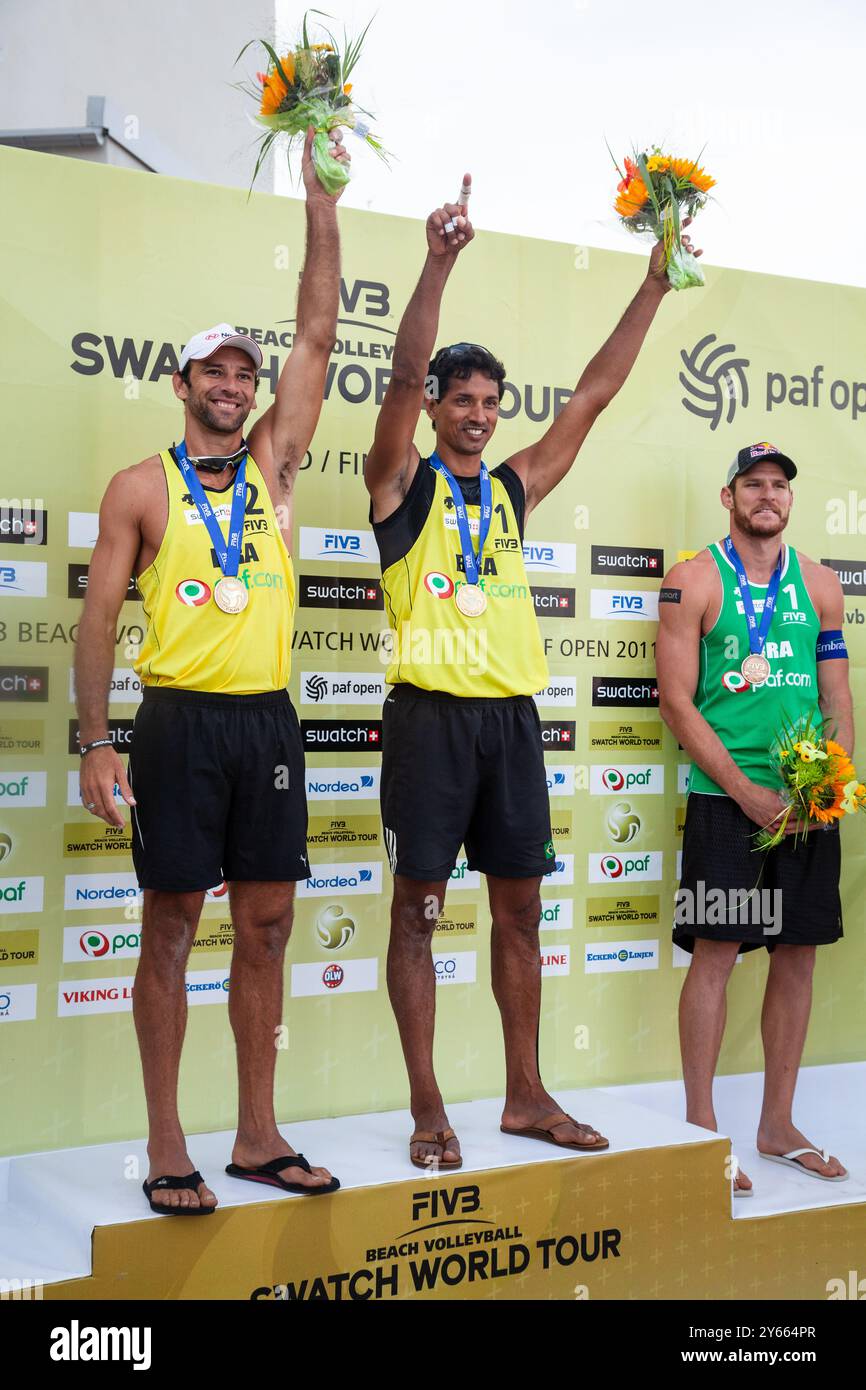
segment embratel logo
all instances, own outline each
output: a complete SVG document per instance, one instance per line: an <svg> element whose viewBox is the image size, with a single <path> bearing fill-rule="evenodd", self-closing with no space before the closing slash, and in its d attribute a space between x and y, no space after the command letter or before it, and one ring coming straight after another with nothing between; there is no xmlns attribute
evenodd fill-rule
<svg viewBox="0 0 866 1390"><path fill-rule="evenodd" d="M298 581L298 602L300 607L347 609L382 611L384 607L384 596L377 578L360 578L356 580L335 579L331 580L316 576L300 575Z"/></svg>
<svg viewBox="0 0 866 1390"><path fill-rule="evenodd" d="M448 576L440 572L430 571L424 577L424 587L435 597L442 599L449 599L454 594L454 584Z"/></svg>
<svg viewBox="0 0 866 1390"><path fill-rule="evenodd" d="M614 843L622 845L631 843L639 834L641 827L641 819L628 802L618 802L613 805L608 812L606 820L606 827L611 839Z"/></svg>
<svg viewBox="0 0 866 1390"><path fill-rule="evenodd" d="M43 562L19 562L14 563L6 562L0 563L0 597L47 597L47 564Z"/></svg>
<svg viewBox="0 0 866 1390"><path fill-rule="evenodd" d="M607 574L614 573L630 575L647 575L651 577L661 577L664 572L664 553L662 549L651 548L592 545L591 550L591 574Z"/></svg>
<svg viewBox="0 0 866 1390"><path fill-rule="evenodd" d="M866 596L866 561L861 561L830 559L825 558L819 562L835 571L840 581L843 593L849 595Z"/></svg>
<svg viewBox="0 0 866 1390"><path fill-rule="evenodd" d="M0 666L0 701L29 702L47 702L49 694L49 668L16 667Z"/></svg>
<svg viewBox="0 0 866 1390"><path fill-rule="evenodd" d="M615 677L592 677L592 706L657 707L659 702L657 683L655 678L644 678L626 679Z"/></svg>
<svg viewBox="0 0 866 1390"><path fill-rule="evenodd" d="M47 512L31 499L4 499L0 500L0 544L5 545L12 544L43 545L47 544Z"/></svg>
<svg viewBox="0 0 866 1390"><path fill-rule="evenodd" d="M745 409L749 403L749 390L745 370L750 364L748 359L736 355L737 350L734 344L727 343L716 346L717 338L713 332L701 338L691 351L681 350L681 357L686 370L679 373L679 381L689 394L680 401L686 410L702 419L709 420L710 430L716 430L723 417L728 425L733 421L738 400Z"/></svg>
<svg viewBox="0 0 866 1390"><path fill-rule="evenodd" d="M301 720L301 731L305 752L324 753L334 751L379 751L381 747L382 725L381 720Z"/></svg>
<svg viewBox="0 0 866 1390"><path fill-rule="evenodd" d="M531 586L531 593L537 617L562 618L573 618L575 614L575 590L571 588L539 587Z"/></svg>
<svg viewBox="0 0 866 1390"><path fill-rule="evenodd" d="M208 584L203 581L193 578L189 578L180 582L175 589L176 598L184 605L190 607L199 607L208 603L211 597L211 590Z"/></svg>

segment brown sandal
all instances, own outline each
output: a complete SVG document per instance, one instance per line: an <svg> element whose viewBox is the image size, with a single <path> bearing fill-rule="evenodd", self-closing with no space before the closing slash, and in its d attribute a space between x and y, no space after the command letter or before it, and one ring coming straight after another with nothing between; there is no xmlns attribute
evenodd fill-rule
<svg viewBox="0 0 866 1390"><path fill-rule="evenodd" d="M463 1161L462 1156L456 1160L446 1162L434 1155L429 1155L424 1159L412 1156L410 1150L410 1160L414 1166L427 1171L455 1170L461 1168ZM456 1137L455 1132L450 1128L437 1133L416 1131L410 1138L410 1148L414 1142L435 1143L441 1145L443 1156L447 1146L447 1141Z"/></svg>
<svg viewBox="0 0 866 1390"><path fill-rule="evenodd" d="M609 1140L602 1138L602 1142L594 1142L590 1144L582 1144L572 1141L561 1141L555 1138L552 1132L555 1128L567 1122L586 1128L593 1128L589 1126L582 1126L570 1116L560 1113L547 1116L535 1126L519 1128L510 1128L500 1125L501 1132L510 1135L532 1138L550 1143L557 1147L586 1151L599 1151L609 1148Z"/></svg>

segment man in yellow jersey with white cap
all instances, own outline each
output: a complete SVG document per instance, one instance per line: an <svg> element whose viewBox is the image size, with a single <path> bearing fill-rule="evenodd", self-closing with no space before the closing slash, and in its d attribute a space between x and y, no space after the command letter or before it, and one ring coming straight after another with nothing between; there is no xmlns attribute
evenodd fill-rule
<svg viewBox="0 0 866 1390"><path fill-rule="evenodd" d="M294 481L319 419L328 360L335 340L340 273L336 199L326 194L314 174L309 134L302 164L306 195L307 244L293 345L270 406L243 439L243 425L254 408L262 353L255 341L222 323L187 342L172 382L186 414L182 442L114 475L103 500L75 659L83 802L91 812L114 826L124 823L114 797L115 783L132 810L134 862L143 897L141 949L133 1002L148 1110L150 1172L143 1188L154 1212L207 1215L217 1203L189 1156L177 1109L177 1081L187 1013L185 967L207 890L226 879L235 936L227 1007L238 1050L239 1126L228 1172L235 1177L310 1195L335 1191L340 1183L292 1149L277 1129L273 1104L275 1033L281 1023L283 955L291 928L295 883L308 877L303 753L298 722L288 695L295 587L290 554ZM142 596L148 631L135 664L144 686L127 777L107 731L116 620L133 573ZM337 134L333 148L340 159L348 159Z"/></svg>
<svg viewBox="0 0 866 1390"><path fill-rule="evenodd" d="M469 868L486 874L492 921L492 984L502 1019L506 1059L506 1095L502 1131L581 1150L603 1151L609 1140L566 1115L542 1085L536 1056L540 1006L539 883L555 864L539 718L532 696L548 683L548 671L523 562L523 527L533 509L565 477L596 418L626 381L668 285L661 246L654 249L646 278L611 336L585 369L568 404L540 440L489 471L482 459L497 423L505 370L493 354L477 344L461 343L440 349L431 360L443 291L458 256L474 235L466 213L472 180L466 174L458 202L438 209L427 219L427 258L397 335L392 374L365 469L373 527L380 550L386 609L396 636L383 717L382 816L394 880L387 979L410 1078L410 1103L415 1126L408 1156L417 1167L457 1168L462 1164L459 1142L450 1128L432 1062L436 987L430 942L460 846L465 843ZM431 420L437 446L429 458L422 458L412 439L423 407Z"/></svg>

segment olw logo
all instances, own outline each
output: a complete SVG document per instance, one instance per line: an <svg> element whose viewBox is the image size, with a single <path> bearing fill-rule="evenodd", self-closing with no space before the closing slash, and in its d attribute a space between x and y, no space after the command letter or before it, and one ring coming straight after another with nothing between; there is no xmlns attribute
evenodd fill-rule
<svg viewBox="0 0 866 1390"><path fill-rule="evenodd" d="M748 383L744 369L750 365L749 360L736 355L736 346L730 343L713 346L717 341L716 334L706 334L690 351L681 350L681 357L686 370L679 373L679 381L689 395L682 398L682 405L693 414L710 421L710 430L715 430L724 416L727 424L733 421L738 399L744 408L749 404Z"/></svg>

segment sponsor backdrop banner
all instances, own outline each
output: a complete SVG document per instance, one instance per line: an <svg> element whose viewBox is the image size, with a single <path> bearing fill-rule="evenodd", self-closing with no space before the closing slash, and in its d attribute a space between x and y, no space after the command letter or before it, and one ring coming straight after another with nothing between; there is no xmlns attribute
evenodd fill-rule
<svg viewBox="0 0 866 1390"><path fill-rule="evenodd" d="M170 385L179 350L191 332L226 318L263 343L261 406L266 408L292 336L304 227L301 204L3 149L0 162L14 215L0 232L4 255L2 396L7 437L0 512L0 1069L4 1153L113 1140L145 1130L131 1003L141 915L127 829L113 831L87 817L78 800L73 654L101 495L112 474L179 438L183 418ZM667 298L630 382L595 427L570 477L531 518L524 554L552 675L538 702L549 771L557 868L543 886L541 1055L546 1082L557 1089L677 1077L676 1005L688 959L669 942L686 788L685 760L659 719L654 659L659 584L666 569L725 531L718 489L739 446L770 438L800 465L789 540L841 573L856 702L862 704L866 597L864 292L710 268L706 290ZM384 981L391 881L377 808L387 630L361 467L390 369L396 329L424 257L423 227L411 221L346 211L339 333L320 428L297 482L295 561L299 590L291 690L304 730L314 876L298 898L276 1075L281 1120L399 1107L408 1095ZM448 286L439 341L483 340L504 359L509 377L489 462L497 463L544 431L641 280L640 258L481 232ZM459 862L433 946L439 998L436 1058L444 1094L453 1101L503 1092L499 1019L489 988L489 915L483 881ZM236 1111L233 1047L226 1008L232 932L224 883L209 892L188 973L189 1002L223 1006L191 1012L182 1072L182 1115L189 1131L230 1127ZM844 828L846 938L819 953L808 1062L861 1057L866 948L860 928L866 863L860 823ZM760 1068L759 1013L767 957L755 952L733 973L722 1071ZM133 582L118 620L110 710L112 738L128 752L140 691L131 665L143 633L140 599ZM431 430L421 422L418 445L429 450Z"/></svg>

